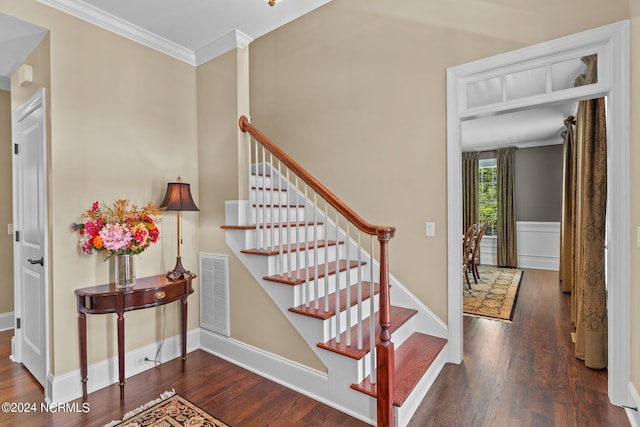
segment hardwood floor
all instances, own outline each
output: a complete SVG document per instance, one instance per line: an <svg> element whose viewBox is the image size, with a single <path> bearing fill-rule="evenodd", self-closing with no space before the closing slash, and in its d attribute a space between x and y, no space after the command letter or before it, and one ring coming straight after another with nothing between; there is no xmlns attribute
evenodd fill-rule
<svg viewBox="0 0 640 427"><path fill-rule="evenodd" d="M557 272L525 269L512 323L464 316L464 362L460 365L446 365L411 421L410 426L592 426L630 426L624 409L610 405L608 400L606 371L588 369L573 356L573 344L570 338L570 297L560 291Z"/></svg>
<svg viewBox="0 0 640 427"><path fill-rule="evenodd" d="M629 426L625 411L608 403L606 372L587 369L573 355L569 333L570 329L568 296L561 293L557 284L557 273L539 270L525 270L513 322L508 323L465 316L465 359L462 365L446 365L411 421L410 426ZM14 414L0 413L0 426L99 426L159 396L163 391L172 389L218 418L232 426L361 426L365 424L315 401L202 351L189 353L185 376L181 371L179 360L171 361L127 380L125 405L119 405L119 386L113 385L90 394L88 413L44 413L39 410L31 414ZM8 360L12 331L0 332L0 402L41 403L42 389L23 367Z"/></svg>

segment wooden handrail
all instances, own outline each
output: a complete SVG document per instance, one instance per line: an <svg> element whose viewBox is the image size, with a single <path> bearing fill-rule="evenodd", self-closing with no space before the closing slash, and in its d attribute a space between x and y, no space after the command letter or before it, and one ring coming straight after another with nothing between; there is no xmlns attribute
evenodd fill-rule
<svg viewBox="0 0 640 427"><path fill-rule="evenodd" d="M239 120L239 128L244 132L248 133L284 164L332 206L360 230L370 235L377 235L379 239L388 239L394 237L395 231L395 227L387 226L376 226L369 223L364 220L328 189L301 166L250 123L249 119L245 116L241 116Z"/></svg>
<svg viewBox="0 0 640 427"><path fill-rule="evenodd" d="M395 227L387 226L375 226L365 221L343 202L301 166L250 123L247 117L241 116L239 120L239 128L244 132L248 133L298 177L315 191L322 198L353 225L366 234L376 236L380 245L379 260L380 269L379 286L380 291L378 312L380 328L379 340L375 346L376 355L377 399L377 426L395 426L395 413L393 405L394 397L394 345L391 340L390 291L388 264L388 243L395 233ZM338 226L336 217L336 234Z"/></svg>

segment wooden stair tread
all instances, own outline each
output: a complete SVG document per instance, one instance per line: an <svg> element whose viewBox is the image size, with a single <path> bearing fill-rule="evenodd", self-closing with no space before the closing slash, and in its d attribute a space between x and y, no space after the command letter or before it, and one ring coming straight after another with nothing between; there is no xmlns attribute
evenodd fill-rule
<svg viewBox="0 0 640 427"><path fill-rule="evenodd" d="M446 339L415 332L395 351L394 400L394 405L400 407L405 401L448 341ZM371 379L369 375L361 384L351 384L353 389L364 393L375 398L377 394L376 384L371 384Z"/></svg>
<svg viewBox="0 0 640 427"><path fill-rule="evenodd" d="M254 208L258 207L259 208L291 208L293 209L302 208L306 207L302 204L281 204L275 203L277 204L254 204L250 205Z"/></svg>
<svg viewBox="0 0 640 427"><path fill-rule="evenodd" d="M263 249L251 249L241 250L241 253L268 256L273 256L279 254L279 245L274 247L270 247ZM293 252L305 250L307 249L307 243L300 243L296 244L282 244L283 253ZM336 246L336 241L331 240L327 241L323 240L317 240L318 248L322 248L326 246ZM308 244L308 249L315 249L315 242L311 240ZM340 242L341 245L345 242Z"/></svg>
<svg viewBox="0 0 640 427"><path fill-rule="evenodd" d="M312 222L282 223L283 224L277 223L273 224L271 223L262 223L259 228L267 228L292 227L302 227L306 225L312 226L323 225L323 222L319 221L320 222ZM223 225L219 227L222 229L231 229L250 230L258 228L254 223L249 225Z"/></svg>
<svg viewBox="0 0 640 427"><path fill-rule="evenodd" d="M351 346L346 346L346 332L341 333L340 338L340 343L336 342L335 337L325 343L320 343L316 346L355 359L360 359L368 353L370 348L370 325L371 317L362 321L362 329L363 349L357 349L357 326L351 327L349 331L351 335ZM395 331L417 313L417 310L394 306L390 306L390 316L391 322L390 331L391 335ZM379 342L379 336L381 329L379 323L379 313L376 313L375 318L376 325L375 332L376 337L375 342Z"/></svg>
<svg viewBox="0 0 640 427"><path fill-rule="evenodd" d="M263 190L270 191L289 191L285 188L280 188L264 187L260 187L252 186L251 189L254 190L265 191Z"/></svg>
<svg viewBox="0 0 640 427"><path fill-rule="evenodd" d="M306 269L300 269L288 273L277 275L262 277L265 280L291 285L297 285L305 283L306 273ZM351 261L347 264L347 260L341 260L338 262L333 261L328 263L328 275L332 275L347 270L348 267L350 269L367 264L363 262ZM321 278L325 277L325 264L320 264L317 266L318 272L317 278ZM311 266L308 269L309 280L314 280L316 277L316 267Z"/></svg>
<svg viewBox="0 0 640 427"><path fill-rule="evenodd" d="M330 310L325 312L325 302L328 297L322 297L318 299L318 309L315 308L315 302L308 307L304 305L289 308L289 311L300 314L324 320L328 319L335 315L335 305L336 293L333 293L328 296ZM367 301L370 297L370 282L366 281L362 281L362 302ZM340 292L340 312L345 311L346 309L346 289L342 289ZM357 303L357 286L351 286L350 305L354 307ZM379 293L379 283L374 283L374 295Z"/></svg>

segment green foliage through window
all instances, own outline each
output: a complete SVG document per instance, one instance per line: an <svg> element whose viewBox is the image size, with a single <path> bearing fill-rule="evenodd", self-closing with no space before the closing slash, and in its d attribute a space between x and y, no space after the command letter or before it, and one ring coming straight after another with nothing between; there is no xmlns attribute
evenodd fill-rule
<svg viewBox="0 0 640 427"><path fill-rule="evenodd" d="M496 169L496 158L489 159L480 159L478 172L479 176L478 182L479 222L486 222L487 226L485 231L485 235L494 236L497 234L496 223L497 225L497 192Z"/></svg>

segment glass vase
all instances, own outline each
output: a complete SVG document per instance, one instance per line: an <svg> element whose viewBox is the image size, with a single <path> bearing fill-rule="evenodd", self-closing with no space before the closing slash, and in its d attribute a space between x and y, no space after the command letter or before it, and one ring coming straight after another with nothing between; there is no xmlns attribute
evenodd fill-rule
<svg viewBox="0 0 640 427"><path fill-rule="evenodd" d="M115 270L115 282L116 288L123 289L129 288L135 284L135 277L134 260L133 255L129 254L124 254L122 255L116 255L114 260Z"/></svg>

